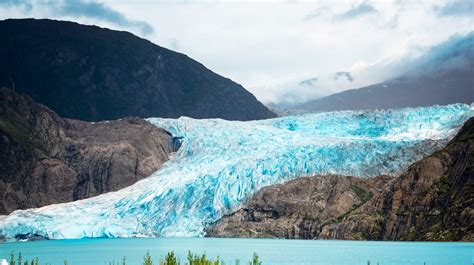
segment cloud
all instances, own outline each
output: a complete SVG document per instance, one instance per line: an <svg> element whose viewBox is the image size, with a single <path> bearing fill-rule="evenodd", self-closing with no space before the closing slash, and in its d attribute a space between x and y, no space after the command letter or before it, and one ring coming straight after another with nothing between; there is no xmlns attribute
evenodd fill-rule
<svg viewBox="0 0 474 265"><path fill-rule="evenodd" d="M299 83L300 86L308 86L306 87L310 86L311 87L315 85L319 78L318 77L314 77L316 78L307 79L300 82Z"/></svg>
<svg viewBox="0 0 474 265"><path fill-rule="evenodd" d="M114 10L101 3L93 2L88 2L80 0L76 0L74 1L65 1L61 3L54 2L53 6L57 11L60 15L76 17L78 16L82 16L106 21L116 25L131 28L138 28L143 34L148 35L153 33L153 27L149 24L145 22L136 20L132 20L127 18L121 13Z"/></svg>
<svg viewBox="0 0 474 265"><path fill-rule="evenodd" d="M455 71L459 69L474 69L474 31L467 34L455 34L438 44L430 46L418 47L413 47L411 51L397 57L383 59L373 64L349 67L350 71L342 71L331 74L321 75L315 78L287 84L285 92L279 97L280 101L276 101L273 103L289 104L302 103L309 100L314 99L351 88L358 88L385 81L394 78L405 76L411 76L434 75L444 71Z"/></svg>
<svg viewBox="0 0 474 265"><path fill-rule="evenodd" d="M32 5L29 1L19 0L0 0L0 6L5 6L9 7L16 6L26 11L28 11L32 9Z"/></svg>
<svg viewBox="0 0 474 265"><path fill-rule="evenodd" d="M474 2L470 0L459 0L457 1L449 2L443 5L435 5L433 8L436 13L440 16L473 16L474 12Z"/></svg>
<svg viewBox="0 0 474 265"><path fill-rule="evenodd" d="M451 71L461 69L474 69L474 30L466 34L455 34L443 41L435 45L420 47L413 47L410 51L403 55L398 57L384 59L374 64L361 67L352 71L352 74L364 82L356 82L357 88L403 76L435 75L445 71Z"/></svg>
<svg viewBox="0 0 474 265"><path fill-rule="evenodd" d="M305 21L314 19L322 16L329 12L329 9L326 7L321 7L314 10L308 14L304 16L303 20Z"/></svg>
<svg viewBox="0 0 474 265"><path fill-rule="evenodd" d="M176 51L179 50L181 45L180 46L180 42L179 40L175 38L172 38L168 40L167 47L171 49L172 50Z"/></svg>
<svg viewBox="0 0 474 265"><path fill-rule="evenodd" d="M109 7L102 3L82 0L66 1L68 0L60 1L44 1L22 0L0 0L0 5L15 6L20 8L27 12L36 7L45 8L50 12L56 16L61 16L78 18L82 17L89 18L110 23L121 27L138 29L143 35L150 35L154 31L152 26L149 23L142 21L130 19L121 13Z"/></svg>
<svg viewBox="0 0 474 265"><path fill-rule="evenodd" d="M400 15L396 14L387 21L384 26L385 27L388 29L394 29L398 26L399 22L399 16Z"/></svg>
<svg viewBox="0 0 474 265"><path fill-rule="evenodd" d="M334 80L345 79L349 82L353 82L354 78L352 76L350 72L336 72L334 76Z"/></svg>
<svg viewBox="0 0 474 265"><path fill-rule="evenodd" d="M372 5L366 2L363 2L358 5L353 7L345 12L341 14L336 16L336 19L341 20L349 20L362 16L372 13L374 13L378 12Z"/></svg>
<svg viewBox="0 0 474 265"><path fill-rule="evenodd" d="M453 69L461 69L463 68L468 69L473 67L474 63L474 31L472 31L465 35L456 34L450 37L449 39L442 43L432 47L425 53L414 61L410 63L411 67L418 73L432 73L437 71L441 71Z"/></svg>

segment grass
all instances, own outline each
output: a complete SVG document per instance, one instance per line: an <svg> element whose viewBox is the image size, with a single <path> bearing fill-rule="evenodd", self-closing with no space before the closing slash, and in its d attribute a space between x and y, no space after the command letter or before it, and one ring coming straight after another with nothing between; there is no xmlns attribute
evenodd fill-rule
<svg viewBox="0 0 474 265"><path fill-rule="evenodd" d="M214 259L210 258L204 253L200 255L193 253L189 251L185 262L181 262L174 252L170 251L163 257L162 257L155 263L149 252L144 255L142 263L135 265L222 265L231 264L240 265L240 261L238 259L233 263L226 263L221 260L219 256ZM27 260L23 260L22 254L20 252L17 257L12 251L10 258L9 265L52 265L54 264L40 262L40 259L37 257L31 261ZM248 264L251 265L262 265L259 256L254 252L252 259ZM108 262L109 265L133 265L128 263L125 256L117 262L113 261ZM72 265L66 259L63 263L63 265ZM101 264L100 261L98 261L98 264Z"/></svg>

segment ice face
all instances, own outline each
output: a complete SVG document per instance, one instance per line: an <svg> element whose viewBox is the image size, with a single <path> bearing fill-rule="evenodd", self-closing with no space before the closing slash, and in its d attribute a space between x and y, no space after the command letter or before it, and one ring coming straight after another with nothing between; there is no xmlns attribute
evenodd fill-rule
<svg viewBox="0 0 474 265"><path fill-rule="evenodd" d="M7 238L14 238L18 235L39 235L53 239L92 237L175 236L202 236L205 225L240 207L249 196L262 187L302 176L320 174L339 174L368 177L384 174L397 174L408 165L443 146L469 117L474 116L474 105L455 104L455 105L380 111L351 111L310 114L257 121L243 122L214 119L198 120L184 117L177 119L152 118L148 121L171 132L174 137L181 137L182 146L163 167L151 176L129 187L122 190L75 202L47 206L42 208L16 211L7 216L0 216L0 233Z"/></svg>

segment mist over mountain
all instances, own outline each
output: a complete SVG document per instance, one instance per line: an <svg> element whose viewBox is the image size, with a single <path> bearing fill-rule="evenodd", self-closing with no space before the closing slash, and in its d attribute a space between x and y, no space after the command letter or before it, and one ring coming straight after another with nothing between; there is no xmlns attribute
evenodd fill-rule
<svg viewBox="0 0 474 265"><path fill-rule="evenodd" d="M454 36L444 43L433 47L423 55L415 60L404 62L406 72L398 77L379 83L361 88L348 90L298 105L287 105L282 107L293 111L297 110L305 112L312 111L352 110L369 109L382 109L404 107L429 106L437 104L442 105L457 103L470 103L474 101L474 31L464 36Z"/></svg>
<svg viewBox="0 0 474 265"><path fill-rule="evenodd" d="M276 116L240 85L211 71L201 64L185 55L163 48L130 33L63 21L26 19L9 19L0 22L0 85L12 88L18 92L27 94L37 101L49 107L63 117L92 121L116 119L127 116L154 117L175 117L186 116L197 118L221 118L231 120L249 120L270 118Z"/></svg>

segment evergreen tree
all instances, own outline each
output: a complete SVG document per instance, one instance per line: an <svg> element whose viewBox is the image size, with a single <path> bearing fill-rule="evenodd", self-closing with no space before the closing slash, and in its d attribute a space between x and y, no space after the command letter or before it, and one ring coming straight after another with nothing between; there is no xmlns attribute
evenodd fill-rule
<svg viewBox="0 0 474 265"><path fill-rule="evenodd" d="M188 251L187 259L188 261L188 265L193 265L194 258L193 255L189 249Z"/></svg>
<svg viewBox="0 0 474 265"><path fill-rule="evenodd" d="M15 256L13 250L10 255L10 260L9 265L15 265Z"/></svg>
<svg viewBox="0 0 474 265"><path fill-rule="evenodd" d="M143 265L153 265L153 261L148 251L147 251L146 255L144 257Z"/></svg>
<svg viewBox="0 0 474 265"><path fill-rule="evenodd" d="M167 265L179 265L179 263L176 256L172 250L170 253L169 251L165 257L164 263L162 264Z"/></svg>
<svg viewBox="0 0 474 265"><path fill-rule="evenodd" d="M259 259L259 256L255 253L254 252L253 257L252 261L248 264L253 265L262 265L262 263Z"/></svg>

